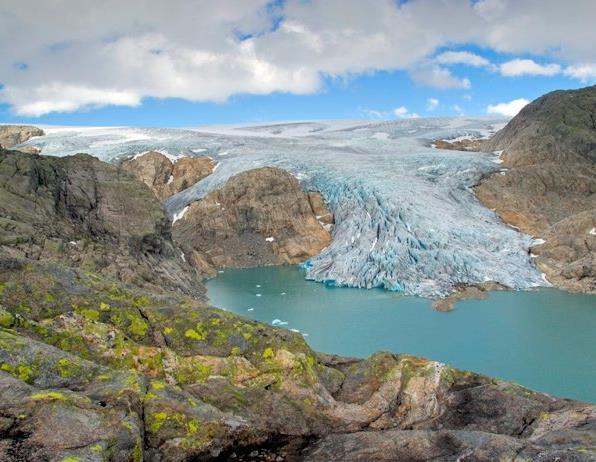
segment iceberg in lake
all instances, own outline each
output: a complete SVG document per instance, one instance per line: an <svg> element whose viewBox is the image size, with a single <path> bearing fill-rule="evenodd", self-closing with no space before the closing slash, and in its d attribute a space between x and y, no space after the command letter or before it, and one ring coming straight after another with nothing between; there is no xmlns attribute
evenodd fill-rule
<svg viewBox="0 0 596 462"><path fill-rule="evenodd" d="M481 118L399 120L387 122L304 122L247 126L213 126L194 129L165 129L44 127L47 135L25 143L43 148L43 154L60 155L87 152L111 162L148 150L158 150L172 156L210 156L219 162L215 172L200 182L163 202L173 217L181 216L187 205L222 184L231 176L245 170L265 166L276 166L292 172L306 188L320 191L328 202L335 218L332 244L319 255L303 264L307 278L335 286L380 287L409 294L435 296L450 293L456 284L495 281L519 290L547 284L535 267L528 249L533 239L503 224L493 212L483 207L470 189L482 176L499 170L498 154L436 150L430 143L431 139L470 136L485 136L503 126L504 120Z"/></svg>

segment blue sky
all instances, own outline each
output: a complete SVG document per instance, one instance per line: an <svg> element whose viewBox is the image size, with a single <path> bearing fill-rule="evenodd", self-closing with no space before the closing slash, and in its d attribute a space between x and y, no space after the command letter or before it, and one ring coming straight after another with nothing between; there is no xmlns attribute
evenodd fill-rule
<svg viewBox="0 0 596 462"><path fill-rule="evenodd" d="M586 84L563 77L528 77L506 78L484 71L475 69L466 73L472 83L471 89L434 89L417 84L411 80L405 71L379 71L373 74L356 77L346 82L335 79L326 79L323 90L310 95L295 95L284 93L276 93L268 95L234 95L225 103L200 103L171 98L160 99L146 98L140 107L112 106L61 113L55 112L38 117L25 117L12 114L8 105L0 105L0 123L32 123L58 125L120 125L150 127L183 127L210 124L274 121L278 120L394 118L393 109L402 106L421 116L453 116L461 114L455 106L459 106L464 115L487 115L486 109L488 105L520 98L531 100L547 92L559 89L580 88ZM440 100L439 107L432 111L427 109L429 97Z"/></svg>
<svg viewBox="0 0 596 462"><path fill-rule="evenodd" d="M108 0L90 13L84 2L73 2L64 12L38 5L38 16L31 18L26 1L0 6L0 40L13 46L0 49L0 123L79 125L117 125L179 127L209 124L315 119L348 119L500 114L511 116L528 101L555 89L577 88L596 83L596 33L591 20L596 16L596 2L579 0L565 3L543 0L414 0L397 2L392 0L293 0L269 2L265 0L179 0L172 2L155 1L143 9L133 0L117 10Z"/></svg>

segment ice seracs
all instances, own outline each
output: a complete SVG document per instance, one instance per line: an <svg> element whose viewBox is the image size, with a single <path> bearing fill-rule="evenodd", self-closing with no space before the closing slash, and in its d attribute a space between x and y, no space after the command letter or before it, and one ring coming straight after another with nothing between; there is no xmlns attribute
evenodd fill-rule
<svg viewBox="0 0 596 462"><path fill-rule="evenodd" d="M449 293L460 283L478 283L489 280L517 289L546 285L528 253L529 246L537 244L531 238L503 224L494 213L482 206L470 189L484 175L500 170L493 153L444 151L431 148L428 140L455 138L462 136L481 137L498 129L505 122L501 119L459 118L455 119L413 119L385 122L356 121L291 123L236 127L202 127L198 130L149 129L137 131L146 138L129 141L121 132L128 130L116 128L89 136L89 132L72 128L67 132L48 132L47 136L28 142L42 147L45 153L62 155L85 151L107 160L117 161L130 153L158 149L174 155L195 155L197 149L206 149L218 165L217 170L196 184L164 201L173 218L180 220L188 204L222 185L232 176L240 172L265 166L275 166L287 170L300 180L305 190L321 192L335 219L332 243L304 265L307 278L337 286L380 287L405 293L435 297ZM100 145L103 138L123 141Z"/></svg>

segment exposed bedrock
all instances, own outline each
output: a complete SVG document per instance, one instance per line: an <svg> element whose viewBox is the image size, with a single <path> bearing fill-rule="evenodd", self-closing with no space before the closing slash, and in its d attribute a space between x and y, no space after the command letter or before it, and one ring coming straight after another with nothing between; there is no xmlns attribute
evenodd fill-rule
<svg viewBox="0 0 596 462"><path fill-rule="evenodd" d="M69 264L97 274L113 277L124 282L152 288L177 289L194 294L202 293L202 288L182 267L187 266L172 244L170 218L148 188L136 179L132 174L85 154L59 158L0 149L0 255L39 261L48 260L64 260Z"/></svg>
<svg viewBox="0 0 596 462"><path fill-rule="evenodd" d="M23 143L33 137L38 136L43 136L45 132L41 129L33 126L19 125L0 125L0 148L8 149ZM19 150L29 152L36 152L40 149L32 146L19 148Z"/></svg>
<svg viewBox="0 0 596 462"><path fill-rule="evenodd" d="M188 157L178 158L173 161L163 154L155 151L151 151L122 162L122 168L133 173L142 181L149 186L158 198L162 200L186 189L212 173L217 162L207 157Z"/></svg>
<svg viewBox="0 0 596 462"><path fill-rule="evenodd" d="M531 235L544 239L546 243L532 248L536 263L552 283L564 289L594 293L596 288L596 85L578 90L552 92L539 98L527 106L500 131L484 145L484 149L502 151L503 166L508 170L484 178L475 189L478 198L488 207L494 209L504 221Z"/></svg>
<svg viewBox="0 0 596 462"><path fill-rule="evenodd" d="M0 389L0 460L9 462L38 461L94 461L297 460L486 460L521 458L529 460L594 461L595 407L586 403L555 398L513 384L408 355L378 353L365 360L314 353L299 334L255 322L209 306L187 287L201 288L193 269L184 263L170 237L166 212L151 191L131 174L85 155L61 158L37 156L4 151L0 153Z"/></svg>
<svg viewBox="0 0 596 462"><path fill-rule="evenodd" d="M279 264L297 264L317 254L332 241L328 227L334 220L319 193L302 191L297 179L287 172L278 168L266 167L246 171L230 178L223 186L209 193L201 199L190 204L182 216L173 224L173 237L183 250L186 257L200 272L209 274L212 267L244 267Z"/></svg>

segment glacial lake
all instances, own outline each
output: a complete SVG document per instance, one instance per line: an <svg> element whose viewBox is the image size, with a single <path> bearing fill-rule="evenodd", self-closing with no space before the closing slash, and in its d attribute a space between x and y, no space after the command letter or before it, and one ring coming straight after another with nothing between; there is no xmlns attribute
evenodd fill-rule
<svg viewBox="0 0 596 462"><path fill-rule="evenodd" d="M314 350L348 356L365 357L376 351L414 354L447 363L457 367L517 382L529 388L559 396L596 402L596 296L572 294L552 289L541 289L523 292L491 292L486 300L465 300L458 302L452 312L433 311L430 300L416 297L404 297L379 289L370 290L328 287L322 284L305 280L303 272L294 267L267 267L262 268L226 270L206 283L211 304L270 325L275 319L280 327L299 330Z"/></svg>

